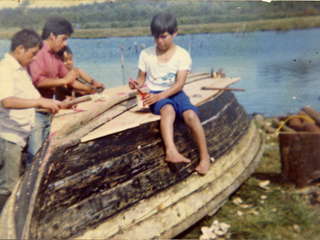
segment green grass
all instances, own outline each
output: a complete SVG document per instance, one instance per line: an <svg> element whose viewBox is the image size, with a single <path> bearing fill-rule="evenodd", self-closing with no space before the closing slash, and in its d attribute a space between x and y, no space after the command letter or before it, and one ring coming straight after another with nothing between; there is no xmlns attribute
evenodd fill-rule
<svg viewBox="0 0 320 240"><path fill-rule="evenodd" d="M212 217L207 216L189 229L175 238L182 239L199 239L201 232L201 227L205 226L210 227L215 219L220 222L224 222L230 225L229 234L229 239L313 239L317 239L320 235L320 212L318 206L312 204L312 196L308 195L300 195L296 192L293 184L282 181L281 174L281 161L277 139L266 137L266 148L258 168L244 184L233 194L222 208ZM249 208L242 208L232 203L235 198L241 198L244 204L253 205ZM259 186L259 182L270 180L269 190L264 189ZM262 200L261 196L266 196L266 199ZM243 215L239 216L239 210Z"/></svg>

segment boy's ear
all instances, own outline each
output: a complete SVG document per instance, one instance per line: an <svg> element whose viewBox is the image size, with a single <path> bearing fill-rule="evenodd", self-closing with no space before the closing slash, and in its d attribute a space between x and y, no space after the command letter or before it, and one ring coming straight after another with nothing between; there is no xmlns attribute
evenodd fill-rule
<svg viewBox="0 0 320 240"><path fill-rule="evenodd" d="M52 31L49 36L50 40L54 40L56 37L54 33Z"/></svg>
<svg viewBox="0 0 320 240"><path fill-rule="evenodd" d="M18 55L19 53L19 55L24 53L25 51L25 49L23 45L19 45L16 49L15 51L16 51Z"/></svg>
<svg viewBox="0 0 320 240"><path fill-rule="evenodd" d="M175 29L173 35L174 37L177 36L178 31L179 30Z"/></svg>

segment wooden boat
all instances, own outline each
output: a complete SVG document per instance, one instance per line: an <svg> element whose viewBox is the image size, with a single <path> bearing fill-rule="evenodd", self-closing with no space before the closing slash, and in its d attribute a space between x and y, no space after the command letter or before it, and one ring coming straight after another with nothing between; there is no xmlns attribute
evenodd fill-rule
<svg viewBox="0 0 320 240"><path fill-rule="evenodd" d="M0 221L1 238L26 238L37 239L67 238L90 239L98 238L111 239L121 239L138 238L142 239L163 238L172 238L208 214L218 209L228 198L250 175L256 168L263 152L264 143L263 138L242 107L237 101L233 93L229 91L211 90L200 90L211 86L225 88L241 78L212 78L209 73L190 74L184 90L199 110L201 121L205 131L210 156L214 159L207 174L202 176L193 172L198 163L198 152L187 127L177 119L175 123L175 143L180 152L193 161L189 164L169 164L164 161L164 149L159 128L159 116L137 109L135 96L136 92L131 90L126 86L104 91L105 101L83 103L78 106L83 112L67 110L54 117L52 131L57 133L42 148L37 154L32 165L23 176L3 209Z"/></svg>

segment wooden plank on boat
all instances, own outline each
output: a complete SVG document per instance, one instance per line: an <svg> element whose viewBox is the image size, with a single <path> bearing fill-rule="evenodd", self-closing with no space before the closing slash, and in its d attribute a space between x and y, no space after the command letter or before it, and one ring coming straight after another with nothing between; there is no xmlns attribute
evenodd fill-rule
<svg viewBox="0 0 320 240"><path fill-rule="evenodd" d="M151 113L139 112L139 108L136 107L125 113L113 120L93 131L81 139L82 143L83 142L89 141L100 137L105 136L128 129L133 128L145 123L150 122L156 121L160 119L160 115L155 115ZM223 86L225 87L235 82L240 81L241 78L206 78L198 81L191 82L184 86L184 90L190 98L191 103L197 106L201 104L214 96L220 92L218 91L202 91L201 88L203 86L213 85L221 87Z"/></svg>
<svg viewBox="0 0 320 240"><path fill-rule="evenodd" d="M64 126L76 118L80 118L85 116L85 112L92 110L94 108L99 109L99 107L103 108L103 106L113 99L122 97L126 95L134 96L135 90L129 89L127 85L123 86L120 86L113 89L107 89L99 96L105 100L100 100L96 102L93 101L79 104L76 109L61 110L59 114L57 114L53 120L51 128L51 134L57 132ZM200 105L200 104L205 101L219 92L207 91L210 93L192 94L195 89L199 92L198 84L203 86L202 80L208 80L212 83L216 86L227 86L231 84L240 80L240 78L227 78L215 79L211 78L208 73L203 72L203 73L194 74L190 74L187 79L188 84L186 84L184 88L190 98L192 103L196 105ZM146 122L155 121L159 119L159 117L147 115L141 118L142 115L140 111L139 117L141 122L134 123L134 120L131 122L135 124L129 125L128 126L130 129L130 126L134 127ZM110 134L116 131L109 132L105 134ZM131 116L135 119L139 116ZM196 84L197 88L193 88ZM137 112L137 108L133 111Z"/></svg>
<svg viewBox="0 0 320 240"><path fill-rule="evenodd" d="M222 87L224 88L216 87L203 87L200 89L205 90L212 90L227 91L245 91L245 89L241 88L236 88Z"/></svg>
<svg viewBox="0 0 320 240"><path fill-rule="evenodd" d="M113 88L109 89L105 89L102 93L95 95L98 95L100 99L95 100L79 104L76 109L63 109L58 112L53 119L51 126L51 134L57 132L65 125L75 118L78 118L82 116L84 112L91 110L94 108L98 108L103 105L107 102L114 98L118 98L124 95L133 95L136 91L131 89L126 85L122 85L124 86L120 86ZM201 80L206 78L210 78L210 74L207 72L201 72L197 73L193 73L188 75L187 80L188 83ZM145 89L146 87L141 88Z"/></svg>
<svg viewBox="0 0 320 240"><path fill-rule="evenodd" d="M262 138L253 124L252 124L247 134L238 143L229 154L227 154L211 165L209 172L204 177L197 174L192 175L185 180L148 199L133 206L95 228L88 231L82 235L78 236L77 239L96 238L118 239L117 238L125 239L137 237L145 239L151 239L156 237L167 238L171 238L177 235L188 226L198 221L222 202L250 175L259 161L261 156L263 147ZM253 158L255 161L254 166L250 166ZM247 173L243 174L247 168ZM179 227L179 223L184 225ZM148 229L148 231L143 231L143 229ZM162 233L161 237L158 233Z"/></svg>
<svg viewBox="0 0 320 240"><path fill-rule="evenodd" d="M226 87L241 80L241 78L209 78L213 81L200 81L193 84L186 84L184 88L184 90L190 98L191 103L197 106L201 105L201 104L214 96L219 93L219 90L204 91L201 89L203 86L208 87L213 86L221 88Z"/></svg>

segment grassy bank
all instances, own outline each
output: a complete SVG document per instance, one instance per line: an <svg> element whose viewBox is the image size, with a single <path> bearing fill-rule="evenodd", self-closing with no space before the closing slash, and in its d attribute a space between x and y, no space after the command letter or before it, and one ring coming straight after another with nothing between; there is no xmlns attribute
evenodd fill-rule
<svg viewBox="0 0 320 240"><path fill-rule="evenodd" d="M185 25L181 24L179 27L179 34L186 34L209 33L239 32L248 31L267 31L269 30L286 31L293 29L299 29L316 28L320 27L320 16L315 16L311 17L296 17L272 20L263 20L247 22L224 23L210 24L201 24ZM107 28L85 29L76 29L71 38L99 38L118 37L141 36L150 35L150 27L133 27L131 28ZM14 33L19 30L18 28L6 29L0 29L0 39L10 39ZM41 29L38 29L39 33L41 32Z"/></svg>
<svg viewBox="0 0 320 240"><path fill-rule="evenodd" d="M183 239L199 239L201 232L201 227L210 227L214 220L227 223L231 226L226 237L232 239L318 239L320 235L320 219L319 202L315 203L313 195L301 195L296 192L293 184L282 181L281 174L281 163L279 149L278 139L266 136L266 146L265 151L258 168L255 172L229 199L216 215L210 217L208 216L180 235L176 238ZM259 186L260 182L271 181L265 188ZM242 204L235 204L238 199L242 200Z"/></svg>

